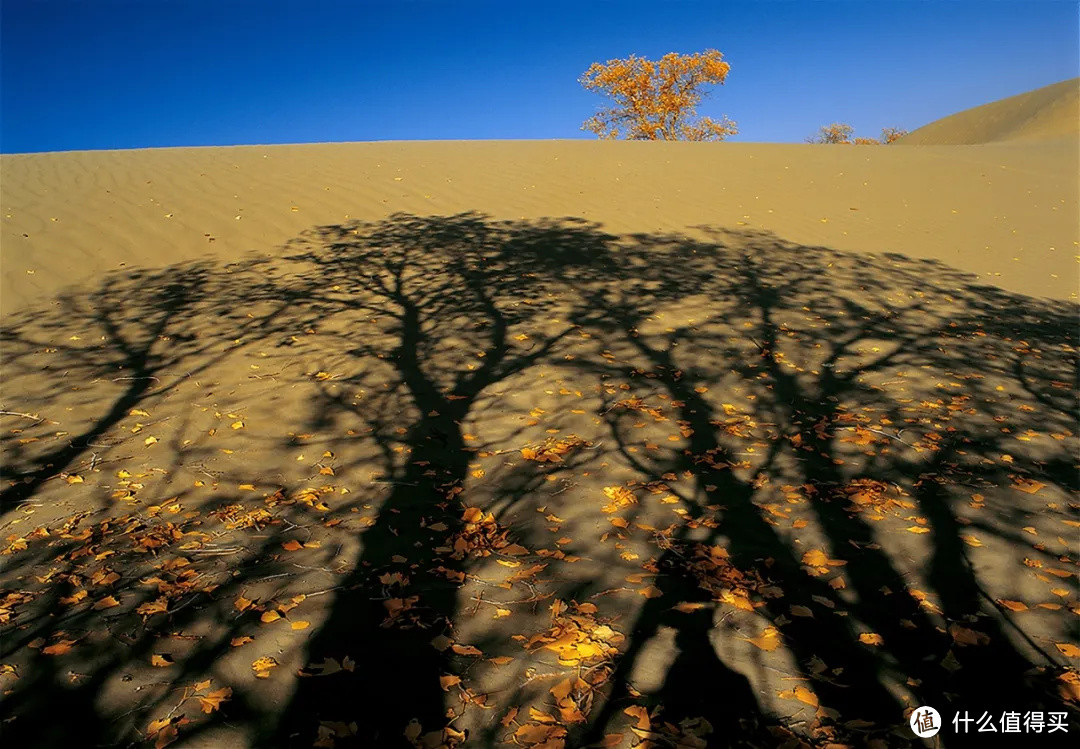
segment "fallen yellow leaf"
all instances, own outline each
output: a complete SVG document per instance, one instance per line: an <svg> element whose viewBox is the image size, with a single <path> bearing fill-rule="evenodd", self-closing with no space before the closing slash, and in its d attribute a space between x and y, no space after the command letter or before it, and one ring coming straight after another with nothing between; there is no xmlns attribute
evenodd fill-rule
<svg viewBox="0 0 1080 749"><path fill-rule="evenodd" d="M684 613L690 613L705 608L706 604L700 603L684 602L673 607L674 610Z"/></svg>
<svg viewBox="0 0 1080 749"><path fill-rule="evenodd" d="M756 638L743 638L748 642L765 651L771 651L776 649L780 644L779 631L774 627L765 627L765 630Z"/></svg>
<svg viewBox="0 0 1080 749"><path fill-rule="evenodd" d="M1030 494L1034 494L1038 492L1047 485L1046 484L1032 479L1022 477L1018 477L1013 480L1012 488Z"/></svg>
<svg viewBox="0 0 1080 749"><path fill-rule="evenodd" d="M819 704L817 696L808 688L801 686L797 686L792 690L785 690L778 693L778 696L784 699L795 699L816 708Z"/></svg>
<svg viewBox="0 0 1080 749"><path fill-rule="evenodd" d="M47 655L62 655L70 651L76 641L70 640L62 640L54 644L43 648L42 647L41 653Z"/></svg>
<svg viewBox="0 0 1080 749"><path fill-rule="evenodd" d="M257 678L268 678L271 670L279 665L274 657L266 656L256 660L252 664L252 668Z"/></svg>
<svg viewBox="0 0 1080 749"><path fill-rule="evenodd" d="M950 633L957 645L962 646L987 646L991 641L990 637L984 633L976 631L953 622L948 629Z"/></svg>
<svg viewBox="0 0 1080 749"><path fill-rule="evenodd" d="M1000 600L999 598L998 603L1004 607L1012 611L1017 612L1028 610L1028 606L1021 602L1009 600Z"/></svg>
<svg viewBox="0 0 1080 749"><path fill-rule="evenodd" d="M60 598L60 603L67 605L73 605L81 601L86 598L88 594L86 590L82 589L69 596Z"/></svg>
<svg viewBox="0 0 1080 749"><path fill-rule="evenodd" d="M154 601L140 605L136 610L137 613L145 617L151 616L156 613L163 613L167 612L168 599L164 597L160 597Z"/></svg>
<svg viewBox="0 0 1080 749"><path fill-rule="evenodd" d="M1069 658L1076 658L1080 657L1080 647L1070 643L1055 643L1055 645L1062 654Z"/></svg>
<svg viewBox="0 0 1080 749"><path fill-rule="evenodd" d="M1058 679L1061 683L1058 686L1059 695L1064 699L1071 702L1080 703L1080 674L1074 671L1067 671L1059 674Z"/></svg>
<svg viewBox="0 0 1080 749"><path fill-rule="evenodd" d="M204 713L209 714L220 708L222 703L228 700L232 694L232 690L229 686L209 693L204 697L199 697L202 709Z"/></svg>

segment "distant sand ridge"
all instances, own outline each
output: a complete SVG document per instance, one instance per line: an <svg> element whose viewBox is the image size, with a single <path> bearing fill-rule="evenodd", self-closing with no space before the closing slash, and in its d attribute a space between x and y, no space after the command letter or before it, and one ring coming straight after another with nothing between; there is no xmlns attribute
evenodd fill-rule
<svg viewBox="0 0 1080 749"><path fill-rule="evenodd" d="M694 232L702 226L768 230L788 241L846 251L898 253L917 258L936 258L1002 288L1035 296L1077 298L1077 138L1048 137L1076 127L1076 81L1068 81L943 119L909 135L903 143L953 143L1005 137L1021 139L972 147L934 145L843 147L780 144L553 141L359 143L56 153L3 156L0 310L5 313L46 302L66 286L89 283L109 271L158 266L208 256L228 261L250 253L272 254L307 228L358 219L379 219L396 212L440 216L475 210L499 219L575 216L595 222L611 233Z"/></svg>
<svg viewBox="0 0 1080 749"><path fill-rule="evenodd" d="M1080 78L1075 78L960 112L929 124L907 135L900 143L911 145L970 145L994 142L1042 140L1060 138L1071 138L1074 142L1080 135Z"/></svg>

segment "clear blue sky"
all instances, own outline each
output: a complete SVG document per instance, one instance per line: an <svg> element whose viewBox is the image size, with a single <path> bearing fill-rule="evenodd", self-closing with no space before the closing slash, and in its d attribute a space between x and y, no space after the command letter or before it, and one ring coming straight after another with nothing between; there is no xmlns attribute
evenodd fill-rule
<svg viewBox="0 0 1080 749"><path fill-rule="evenodd" d="M377 140L593 138L579 127L603 100L576 83L590 63L633 54L654 58L670 51L720 50L732 67L729 79L703 102L698 114L731 116L742 130L734 140L800 142L823 124L839 120L855 125L857 134L874 135L886 124L911 129L952 112L1079 75L1077 0L891 2L887 0L759 2L652 0L644 2L413 1L227 0L0 0L0 150L7 153L85 149Z"/></svg>

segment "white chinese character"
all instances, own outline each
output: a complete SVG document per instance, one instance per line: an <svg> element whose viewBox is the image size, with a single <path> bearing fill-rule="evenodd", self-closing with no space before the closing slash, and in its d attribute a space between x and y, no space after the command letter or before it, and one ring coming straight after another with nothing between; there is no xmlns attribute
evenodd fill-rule
<svg viewBox="0 0 1080 749"><path fill-rule="evenodd" d="M1044 729L1044 713L1041 711L1033 711L1025 713L1024 722L1024 728L1025 732L1043 733Z"/></svg>
<svg viewBox="0 0 1080 749"><path fill-rule="evenodd" d="M978 724L978 732L998 732L997 727L992 723L993 718L989 713L984 711L983 715L979 719Z"/></svg>
<svg viewBox="0 0 1080 749"><path fill-rule="evenodd" d="M1068 728L1065 722L1067 716L1067 712L1050 712L1047 725L1048 729L1048 733L1053 733L1059 731L1064 732L1068 732Z"/></svg>
<svg viewBox="0 0 1080 749"><path fill-rule="evenodd" d="M952 721L954 725L954 732L967 734L969 725L975 720L970 718L967 711L965 710L962 718L960 713L955 713ZM961 729L960 723L963 723L963 728Z"/></svg>
<svg viewBox="0 0 1080 749"><path fill-rule="evenodd" d="M1001 731L1004 733L1021 733L1021 713L1013 711L1007 711L1003 714L1001 723L1002 727Z"/></svg>

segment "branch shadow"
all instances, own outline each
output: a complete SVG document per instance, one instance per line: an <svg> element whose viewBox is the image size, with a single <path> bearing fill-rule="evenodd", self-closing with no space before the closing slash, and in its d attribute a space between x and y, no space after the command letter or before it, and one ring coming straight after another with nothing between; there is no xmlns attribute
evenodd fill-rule
<svg viewBox="0 0 1080 749"><path fill-rule="evenodd" d="M1018 302L939 263L852 255L786 244L772 236L705 229L715 241L707 244L678 237L640 239L654 271L622 285L617 299L607 291L592 294L581 322L621 336L633 367L595 363L609 377L645 373L664 386L687 437L683 454L645 470L651 478L682 471L694 474L697 495L722 510L704 544L720 542L741 575L769 581L754 608L772 622L814 691L812 731L825 740L843 730L845 717L887 728L906 707L896 699L897 687L909 689L915 704L943 705L966 715L1059 711L1061 719L1076 723L1076 708L1066 710L1053 679L1069 663L1049 648L1048 632L1068 643L1075 639L1075 626L1062 621L1044 631L1041 644L1025 634L1008 606L990 595L967 548L982 543L962 531L974 522L954 509L964 492L951 481L979 479L986 487L1031 489L1049 481L1067 498L1075 485L1077 463L1049 437L1074 444L1073 417L1066 401L1033 394L1076 381L1074 308L1025 300L1027 314L1005 316ZM733 469L740 464L703 393L719 385L731 394L749 390L753 418L771 424L773 447L740 480ZM805 490L824 544L809 557L777 532L769 506L753 496L778 479ZM881 508L887 486L913 498L894 505L916 511L902 517L930 542L929 565L901 570L876 527L884 513L865 512L864 505ZM897 397L871 379L895 369L921 369L967 390L944 404L941 381L922 388L921 406L948 414L934 418L902 416L919 397ZM661 596L644 607L616 676L632 673L634 652L658 633L671 601ZM692 323L644 335L651 290L679 306ZM1010 434L1042 435L1042 447L1014 460ZM1001 513L981 528L1006 538L1018 514ZM1044 375L1039 386L1029 387L1019 375L1017 352ZM900 422L926 432L911 445L882 429ZM885 442L869 460L853 460L845 443ZM1009 743L999 735L954 735L949 745ZM701 570L677 549L685 538L675 534L676 576ZM1033 404L1011 402L1007 418L998 391L1027 392ZM612 714L601 711L587 739L598 740ZM940 603L936 605L910 581L919 572ZM665 686L654 695L657 703L685 701ZM793 460L779 466L776 447L786 442ZM995 589L1008 589L1012 573L996 573ZM984 416L1005 426L995 439L985 425ZM1061 537L1060 563L1076 561ZM728 720L727 739L754 741L732 728ZM846 573L823 583L834 563ZM679 637L701 637L679 626ZM1025 522L1041 512L1029 505ZM896 455L894 441L910 448ZM858 733L874 735L865 723Z"/></svg>
<svg viewBox="0 0 1080 749"><path fill-rule="evenodd" d="M471 213L314 227L272 256L225 265L189 264L120 278L3 324L5 391L2 630L3 739L36 745L161 743L168 738L256 746L486 746L534 736L582 747L619 732L682 745L908 744L906 713L920 703L953 713L1058 712L1077 730L1063 645L1076 642L1075 550L1059 539L1076 519L1076 307L1006 295L938 262L793 245L769 234L698 228L698 235L611 235L578 218L509 222ZM568 618L624 635L619 648L552 664L523 632L557 630ZM550 679L576 673L588 676L576 707L551 708ZM602 493L621 481L637 496L609 527ZM496 602L528 613L489 621L475 612ZM520 450L554 442L562 452L540 464ZM987 734L952 734L947 746L987 745ZM499 673L473 651L517 659ZM483 597L482 588L530 594L500 603ZM536 571L500 580L493 561ZM231 694L216 706L207 691L227 685ZM650 587L626 587L634 570ZM531 704L551 719L525 718ZM151 665L167 649L172 665Z"/></svg>

